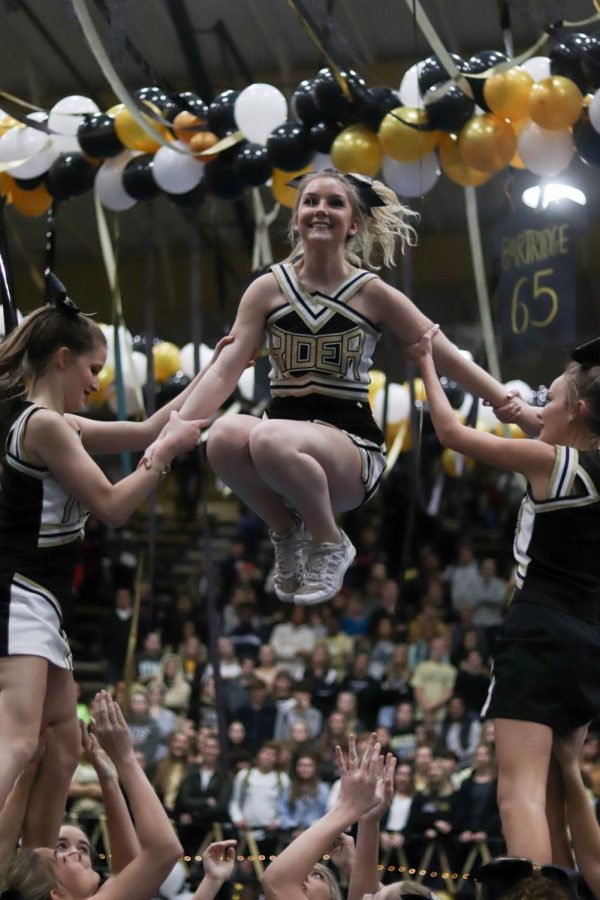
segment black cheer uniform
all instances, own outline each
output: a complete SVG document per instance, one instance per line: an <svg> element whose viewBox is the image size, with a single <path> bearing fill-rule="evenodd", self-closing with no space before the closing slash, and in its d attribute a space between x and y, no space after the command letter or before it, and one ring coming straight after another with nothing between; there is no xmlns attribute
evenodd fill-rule
<svg viewBox="0 0 600 900"><path fill-rule="evenodd" d="M271 267L283 296L283 303L267 316L266 324L270 364L270 385L272 398L266 411L268 419L280 418L326 424L342 430L357 447L361 456L365 503L377 489L385 467L385 451L384 436L374 421L369 404L369 372L375 347L382 331L362 314L346 304L369 280L379 277L374 273L357 268L329 296L319 291L310 293L303 288L291 263L281 263Z"/></svg>
<svg viewBox="0 0 600 900"><path fill-rule="evenodd" d="M559 732L571 730L591 720L600 708L600 452L557 446L555 465L550 481L548 499L535 501L529 486L521 505L514 542L514 553L517 564L516 589L496 650L489 693L482 714L489 718L511 718L545 724Z"/></svg>
<svg viewBox="0 0 600 900"><path fill-rule="evenodd" d="M0 486L0 656L19 655L41 656L60 668L72 669L72 657L63 626L61 603L71 595L74 570L88 512L54 478L47 469L34 466L26 460L23 450L24 435L29 419L41 407L23 400L17 406L6 442L6 452Z"/></svg>

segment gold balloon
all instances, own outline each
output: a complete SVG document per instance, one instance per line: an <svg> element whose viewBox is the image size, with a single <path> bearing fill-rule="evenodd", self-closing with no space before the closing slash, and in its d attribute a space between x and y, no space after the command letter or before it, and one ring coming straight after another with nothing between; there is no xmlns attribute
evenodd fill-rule
<svg viewBox="0 0 600 900"><path fill-rule="evenodd" d="M97 379L99 387L97 391L93 392L90 396L88 404L94 408L99 408L107 403L114 391L115 370L112 365L106 365L100 372Z"/></svg>
<svg viewBox="0 0 600 900"><path fill-rule="evenodd" d="M374 176L381 166L383 155L381 147L376 134L364 125L356 124L349 126L341 131L334 140L331 149L331 155L333 166L345 173L354 172L368 176Z"/></svg>
<svg viewBox="0 0 600 900"><path fill-rule="evenodd" d="M11 116L6 114L0 121L0 135L3 135L9 131L13 128L20 127L25 127L23 124Z"/></svg>
<svg viewBox="0 0 600 900"><path fill-rule="evenodd" d="M426 402L427 398L427 394L423 380L420 378L416 378L413 380L414 392L414 397L416 401ZM406 387L410 392L410 386L407 382Z"/></svg>
<svg viewBox="0 0 600 900"><path fill-rule="evenodd" d="M379 370L374 369L369 372L370 377L369 392L369 401L372 409L374 406L375 396L381 389L385 387L386 379L385 373Z"/></svg>
<svg viewBox="0 0 600 900"><path fill-rule="evenodd" d="M476 170L466 164L461 155L457 138L450 134L445 134L441 137L438 150L442 169L451 180L464 187L481 185L488 181L491 176L487 173Z"/></svg>
<svg viewBox="0 0 600 900"><path fill-rule="evenodd" d="M129 110L124 106L114 114L114 126L117 137L125 147L147 153L153 153L160 148L161 143L144 130L133 118ZM144 119L148 122L149 126L166 138L168 130L148 116L144 115ZM160 115L160 110L154 104L144 101L145 105L152 109L156 114Z"/></svg>
<svg viewBox="0 0 600 900"><path fill-rule="evenodd" d="M202 129L206 124L205 120L198 117L188 111L184 110L176 115L173 121L173 129L176 138L188 144L196 133Z"/></svg>
<svg viewBox="0 0 600 900"><path fill-rule="evenodd" d="M461 130L458 140L460 153L465 163L478 171L493 174L508 165L515 153L517 142L515 131L509 123L492 114L487 114L479 116L474 116Z"/></svg>
<svg viewBox="0 0 600 900"><path fill-rule="evenodd" d="M181 368L180 351L176 345L170 342L162 341L153 346L154 375L157 383L160 384L178 372Z"/></svg>
<svg viewBox="0 0 600 900"><path fill-rule="evenodd" d="M398 107L384 117L379 128L378 137L384 154L402 162L413 162L432 151L439 141L440 131L420 130L419 126L427 125L427 116L424 110L411 107Z"/></svg>
<svg viewBox="0 0 600 900"><path fill-rule="evenodd" d="M465 456L450 448L446 448L442 451L441 460L443 469L445 473L454 478L459 478L464 474L473 470L475 466L475 460L469 457Z"/></svg>
<svg viewBox="0 0 600 900"><path fill-rule="evenodd" d="M15 209L23 215L30 217L35 217L43 215L51 206L53 199L45 187L43 183L33 190L24 190L17 185L13 178L13 183L9 188L9 192L12 198L12 202Z"/></svg>
<svg viewBox="0 0 600 900"><path fill-rule="evenodd" d="M201 154L212 147L219 142L220 138L212 132L208 131L201 131L193 134L189 140L190 151L194 154ZM218 157L218 153L214 154L209 154L205 156L199 156L200 161L205 162L210 162Z"/></svg>
<svg viewBox="0 0 600 900"><path fill-rule="evenodd" d="M513 121L524 119L528 114L528 106L529 94L534 83L533 79L527 71L518 66L516 66L503 72L491 75L484 81L484 98L491 111L500 117Z"/></svg>
<svg viewBox="0 0 600 900"><path fill-rule="evenodd" d="M117 103L112 106L108 109L107 109L105 114L114 117L124 109L125 109L124 103Z"/></svg>
<svg viewBox="0 0 600 900"><path fill-rule="evenodd" d="M410 423L406 421L402 422L396 423L392 425L388 424L386 428L386 446L389 451L400 429L404 429L404 435L400 450L401 453L406 452L412 448L412 437Z"/></svg>
<svg viewBox="0 0 600 900"><path fill-rule="evenodd" d="M272 170L272 182L271 187L274 198L283 206L292 210L298 196L298 189L290 187L288 183L297 177L307 174L312 171L312 166L309 165L301 169L293 172L284 171L276 168Z"/></svg>
<svg viewBox="0 0 600 900"><path fill-rule="evenodd" d="M528 105L530 118L540 127L549 130L561 130L571 126L581 117L583 102L583 96L576 84L566 77L560 76L552 76L534 84L530 92Z"/></svg>

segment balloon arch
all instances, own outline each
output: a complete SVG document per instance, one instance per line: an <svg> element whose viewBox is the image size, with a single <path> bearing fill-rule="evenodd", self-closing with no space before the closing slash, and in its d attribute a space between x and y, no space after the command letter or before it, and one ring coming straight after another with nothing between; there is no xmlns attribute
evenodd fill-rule
<svg viewBox="0 0 600 900"><path fill-rule="evenodd" d="M128 106L120 103L102 112L91 99L77 95L64 97L48 113L42 110L0 121L0 190L24 216L41 216L55 200L62 201L93 189L105 208L121 212L162 192L179 201L198 198L200 183L208 193L229 201L240 197L246 188L269 184L277 202L291 207L295 193L286 185L296 173L334 166L342 171L380 177L403 198L422 196L444 175L461 186L479 186L508 166L526 169L539 176L554 176L565 170L576 152L587 164L600 165L600 39L578 32L553 38L549 56L532 56L517 66L498 50L484 50L465 60L451 53L458 75L451 79L439 58L433 55L407 69L397 91L388 86L370 87L352 70L323 69L298 85L288 101L277 87L257 82L241 90L225 90L208 103L190 91L168 95L159 87L143 87L131 95L147 124L146 130Z"/></svg>

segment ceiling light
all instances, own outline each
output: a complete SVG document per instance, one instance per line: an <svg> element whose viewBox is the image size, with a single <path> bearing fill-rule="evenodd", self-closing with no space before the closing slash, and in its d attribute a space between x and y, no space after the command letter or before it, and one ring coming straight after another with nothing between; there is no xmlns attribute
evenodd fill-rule
<svg viewBox="0 0 600 900"><path fill-rule="evenodd" d="M544 185L543 188L538 185L527 188L522 195L522 200L524 204L534 209L541 208L545 209L551 203L558 202L564 199L568 199L583 206L586 205L587 200L586 195L583 191L571 185L551 182ZM541 202L540 197L541 192Z"/></svg>

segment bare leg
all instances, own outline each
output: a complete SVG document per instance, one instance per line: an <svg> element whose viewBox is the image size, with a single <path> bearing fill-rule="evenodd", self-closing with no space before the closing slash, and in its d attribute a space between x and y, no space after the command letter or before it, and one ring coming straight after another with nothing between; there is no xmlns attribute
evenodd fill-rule
<svg viewBox="0 0 600 900"><path fill-rule="evenodd" d="M498 800L508 855L529 858L539 864L552 863L552 853L549 829L546 813L546 792L552 743L552 732L550 728L538 723L499 718L495 720L495 739L499 773L498 784Z"/></svg>
<svg viewBox="0 0 600 900"><path fill-rule="evenodd" d="M51 727L50 738L32 788L23 829L23 845L27 847L54 847L64 815L71 780L81 755L81 738L76 713L76 697L72 672L49 664L48 669L48 678L42 728Z"/></svg>
<svg viewBox="0 0 600 900"><path fill-rule="evenodd" d="M0 659L0 719L2 729L0 741L0 808L4 804L22 770L34 755L38 744L47 679L48 662L40 657L20 656L9 656Z"/></svg>
<svg viewBox="0 0 600 900"><path fill-rule="evenodd" d="M339 541L339 534L333 514L357 507L364 497L364 489L360 478L361 466L358 450L344 434L336 429L314 423L285 420L260 420L242 415L223 417L212 426L208 443L208 458L214 470L244 502L262 517L273 530L284 533L293 523L284 500L301 514L315 541Z"/></svg>
<svg viewBox="0 0 600 900"><path fill-rule="evenodd" d="M550 761L547 786L546 808L552 851L552 863L573 868L574 862L567 830L566 804L564 788L560 767L556 760L553 756Z"/></svg>

